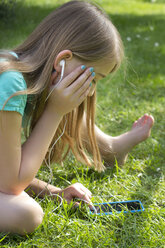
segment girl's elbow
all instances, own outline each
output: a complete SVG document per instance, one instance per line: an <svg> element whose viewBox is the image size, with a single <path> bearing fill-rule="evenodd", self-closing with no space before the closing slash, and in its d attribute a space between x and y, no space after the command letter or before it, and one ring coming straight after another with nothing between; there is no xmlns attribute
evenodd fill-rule
<svg viewBox="0 0 165 248"><path fill-rule="evenodd" d="M10 195L19 195L24 189L21 188L21 187L10 185L9 185L5 187L0 187L0 192Z"/></svg>

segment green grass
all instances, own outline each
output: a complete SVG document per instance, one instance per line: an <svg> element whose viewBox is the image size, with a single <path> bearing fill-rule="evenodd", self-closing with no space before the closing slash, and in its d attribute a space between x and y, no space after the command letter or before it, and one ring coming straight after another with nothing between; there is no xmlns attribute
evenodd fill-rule
<svg viewBox="0 0 165 248"><path fill-rule="evenodd" d="M73 157L68 158L63 167L54 164L52 183L60 187L65 187L78 181L91 190L93 194L93 202L102 202L135 199L141 200L145 208L144 214L117 214L96 218L89 215L86 206L79 210L75 210L65 204L52 213L52 209L59 205L48 198L41 202L45 215L43 223L34 233L26 237L0 233L0 247L66 247L89 247L100 248L104 247L117 248L152 248L150 247L161 248L165 247L165 182L164 178L165 172L164 166L165 156L165 72L164 68L165 62L165 5L164 0L158 0L153 3L148 0L102 0L98 2L108 13L121 34L125 47L127 62L127 70L125 65L112 79L106 78L98 83L97 125L105 132L113 136L118 135L128 130L136 119L145 113L152 114L156 120L150 138L133 149L128 158L126 165L121 169L117 167L107 169L105 173L98 173L80 164ZM58 6L59 1L41 0L26 0L21 4L17 6L15 17L10 17L6 23L3 19L0 23L0 48L11 48L19 44L48 13ZM50 177L49 170L42 167L38 174L38 178L48 181Z"/></svg>

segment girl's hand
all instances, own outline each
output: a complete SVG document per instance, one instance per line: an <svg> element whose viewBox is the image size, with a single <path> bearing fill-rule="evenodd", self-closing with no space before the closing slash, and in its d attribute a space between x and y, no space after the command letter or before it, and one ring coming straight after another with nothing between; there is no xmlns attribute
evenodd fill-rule
<svg viewBox="0 0 165 248"><path fill-rule="evenodd" d="M53 90L49 98L48 99L48 105L52 110L52 111L57 113L62 116L70 112L75 108L79 106L85 99L89 93L90 89L91 83L95 75L96 74L91 72L93 72L93 68L89 68L84 71L83 67L80 66L77 68L63 79L62 81L53 86ZM52 91L52 87L51 85L51 89Z"/></svg>
<svg viewBox="0 0 165 248"><path fill-rule="evenodd" d="M83 201L83 199L85 203L87 203L90 208L93 209L93 206L91 200L90 202L91 196L91 192L85 187L80 183L76 183L72 185L60 191L59 190L59 195L63 197L65 200L66 198L67 203L69 203L75 198L77 198ZM75 206L79 206L79 203L77 202L76 201Z"/></svg>

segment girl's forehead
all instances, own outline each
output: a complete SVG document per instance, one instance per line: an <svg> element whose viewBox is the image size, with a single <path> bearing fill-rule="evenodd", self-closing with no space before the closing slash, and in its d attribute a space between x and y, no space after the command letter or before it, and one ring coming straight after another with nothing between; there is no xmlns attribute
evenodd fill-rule
<svg viewBox="0 0 165 248"><path fill-rule="evenodd" d="M105 77L113 71L116 65L116 62L113 62L109 60L110 61L103 61L96 63L93 64L93 66L95 70L96 73L102 77Z"/></svg>

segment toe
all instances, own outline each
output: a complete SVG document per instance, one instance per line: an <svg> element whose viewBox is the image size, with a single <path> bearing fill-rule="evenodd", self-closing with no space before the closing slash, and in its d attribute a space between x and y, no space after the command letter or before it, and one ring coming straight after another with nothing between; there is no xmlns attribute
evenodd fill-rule
<svg viewBox="0 0 165 248"><path fill-rule="evenodd" d="M150 115L149 117L148 115L147 122L148 123L150 127L152 127L154 123L154 119L153 116Z"/></svg>
<svg viewBox="0 0 165 248"><path fill-rule="evenodd" d="M146 122L147 118L146 114L142 116L138 121L139 121L139 125L144 125Z"/></svg>
<svg viewBox="0 0 165 248"><path fill-rule="evenodd" d="M137 122L136 120L133 124L133 128L136 127L137 123Z"/></svg>

